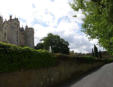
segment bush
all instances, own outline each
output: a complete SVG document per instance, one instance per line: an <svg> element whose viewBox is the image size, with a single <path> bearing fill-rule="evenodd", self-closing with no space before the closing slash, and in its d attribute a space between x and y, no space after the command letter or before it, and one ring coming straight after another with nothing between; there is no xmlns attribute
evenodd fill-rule
<svg viewBox="0 0 113 87"><path fill-rule="evenodd" d="M113 62L113 58L110 58L102 60L106 63L112 63Z"/></svg>
<svg viewBox="0 0 113 87"><path fill-rule="evenodd" d="M40 68L54 66L56 63L56 58L51 54L47 51L43 50L37 50L27 47L23 47L23 48L18 46L4 43L0 42L0 72L7 72L19 70L24 69L31 69Z"/></svg>

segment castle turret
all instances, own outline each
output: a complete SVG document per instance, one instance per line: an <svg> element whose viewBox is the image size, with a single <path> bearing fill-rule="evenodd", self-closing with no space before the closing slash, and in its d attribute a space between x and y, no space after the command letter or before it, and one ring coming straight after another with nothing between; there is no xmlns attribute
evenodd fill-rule
<svg viewBox="0 0 113 87"><path fill-rule="evenodd" d="M26 26L25 31L25 45L28 46L32 48L34 48L34 29L32 28L28 28L28 26Z"/></svg>
<svg viewBox="0 0 113 87"><path fill-rule="evenodd" d="M25 46L25 32L23 27L22 26L19 30L19 45L21 46Z"/></svg>
<svg viewBox="0 0 113 87"><path fill-rule="evenodd" d="M2 34L3 40L1 41L5 42L9 42L7 40L7 31L9 26L8 21L5 20L3 24L3 28L2 26L3 30L3 36Z"/></svg>
<svg viewBox="0 0 113 87"><path fill-rule="evenodd" d="M7 32L7 41L10 43L18 45L19 43L19 33L20 21L19 23L18 19L12 19L12 16L10 16L10 20L7 21L7 25L3 25L6 26L8 34Z"/></svg>

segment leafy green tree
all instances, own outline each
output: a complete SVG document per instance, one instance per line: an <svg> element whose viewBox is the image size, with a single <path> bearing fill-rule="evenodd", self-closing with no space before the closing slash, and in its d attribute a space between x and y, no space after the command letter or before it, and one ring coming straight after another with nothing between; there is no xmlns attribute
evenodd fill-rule
<svg viewBox="0 0 113 87"><path fill-rule="evenodd" d="M82 20L84 21L82 27L84 28L81 30L93 39L95 38L99 40L99 44L105 48L110 52L113 53L113 0L73 0L73 4L72 2L71 7L76 11L77 11L81 10L82 12L85 16L86 17Z"/></svg>
<svg viewBox="0 0 113 87"><path fill-rule="evenodd" d="M35 47L35 49L44 49L44 47L43 43L38 43Z"/></svg>
<svg viewBox="0 0 113 87"><path fill-rule="evenodd" d="M47 50L49 50L49 49L51 45L52 52L54 53L58 53L69 54L69 46L68 48L69 44L69 43L63 39L61 38L59 37L61 36L51 34L50 32L47 37L45 37L42 39L41 40L43 43L40 44L44 46L42 46L42 47ZM39 45L39 44L37 44L37 48Z"/></svg>

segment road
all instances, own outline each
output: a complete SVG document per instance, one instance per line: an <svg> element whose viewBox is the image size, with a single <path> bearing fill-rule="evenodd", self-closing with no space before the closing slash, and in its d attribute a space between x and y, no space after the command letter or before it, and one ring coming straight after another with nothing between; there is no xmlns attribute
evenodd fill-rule
<svg viewBox="0 0 113 87"><path fill-rule="evenodd" d="M68 85L62 87L113 87L113 63L109 63L111 64L107 64L103 66L103 67L96 71L88 75L82 79L77 82L67 86Z"/></svg>

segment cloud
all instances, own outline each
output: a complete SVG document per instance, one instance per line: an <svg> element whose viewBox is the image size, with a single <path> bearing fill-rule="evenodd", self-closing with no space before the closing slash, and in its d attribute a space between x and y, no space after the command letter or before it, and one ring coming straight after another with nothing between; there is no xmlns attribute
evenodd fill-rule
<svg viewBox="0 0 113 87"><path fill-rule="evenodd" d="M56 0L49 0L53 2Z"/></svg>
<svg viewBox="0 0 113 87"><path fill-rule="evenodd" d="M42 20L38 19L34 19L32 22L32 25L39 24L42 26L47 27L49 26L48 23Z"/></svg>
<svg viewBox="0 0 113 87"><path fill-rule="evenodd" d="M81 26L79 24L71 22L71 23L67 21L64 20L63 22L62 20L57 28L49 27L45 27L40 25L36 25L33 27L37 28L35 30L35 42L41 42L38 40L43 39L41 38L47 36L48 32L49 33L57 34L61 36L61 38L63 38L70 43L70 49L75 51L76 52L86 53L91 52L91 51L95 42L96 45L97 41L98 40L89 41L85 34L83 33L79 34L78 32L81 30L79 30Z"/></svg>
<svg viewBox="0 0 113 87"><path fill-rule="evenodd" d="M20 21L21 26L25 26L26 24L29 26L34 28L35 30L35 44L37 44L43 37L47 36L48 33L58 34L59 35L70 43L70 49L75 51L76 52L90 52L92 47L93 47L94 42L96 45L97 41L96 40L90 41L88 39L85 34L84 35L81 31L81 24L83 23L82 18L84 18L84 14L83 16L80 9L79 12L74 12L69 5L69 1L72 1L70 0L1 0L0 7L0 12L2 16L6 19L8 19L10 14L14 15L12 16L14 17L18 17ZM73 18L73 15L77 14L77 18Z"/></svg>

